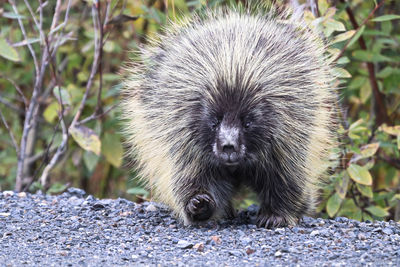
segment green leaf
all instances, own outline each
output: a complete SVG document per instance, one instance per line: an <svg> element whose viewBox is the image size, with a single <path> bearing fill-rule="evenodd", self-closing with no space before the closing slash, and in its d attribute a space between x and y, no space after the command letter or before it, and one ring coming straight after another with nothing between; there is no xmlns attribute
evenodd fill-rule
<svg viewBox="0 0 400 267"><path fill-rule="evenodd" d="M108 162L117 168L121 166L122 162L123 154L123 148L120 139L119 135L106 133L103 138L102 141L102 153L105 157Z"/></svg>
<svg viewBox="0 0 400 267"><path fill-rule="evenodd" d="M385 15L377 17L371 20L371 21L378 22L393 20L400 19L400 15L395 15L391 14L389 15Z"/></svg>
<svg viewBox="0 0 400 267"><path fill-rule="evenodd" d="M371 88L370 83L364 83L362 87L360 89L360 98L361 102L365 104L369 99L372 93L372 89Z"/></svg>
<svg viewBox="0 0 400 267"><path fill-rule="evenodd" d="M85 165L89 171L89 172L93 172L98 162L99 158L99 156L89 151L85 151L83 155L83 160L85 164Z"/></svg>
<svg viewBox="0 0 400 267"><path fill-rule="evenodd" d="M149 193L147 190L141 187L133 187L135 188L131 188L127 190L128 195L129 194L136 195L141 195L145 197L147 197Z"/></svg>
<svg viewBox="0 0 400 267"><path fill-rule="evenodd" d="M347 171L351 179L357 183L365 185L372 185L372 177L369 172L366 168L355 164L350 164L350 165L347 169Z"/></svg>
<svg viewBox="0 0 400 267"><path fill-rule="evenodd" d="M333 72L336 77L341 78L350 78L352 77L350 73L346 70L342 68L335 67L334 69L333 67Z"/></svg>
<svg viewBox="0 0 400 267"><path fill-rule="evenodd" d="M376 52L363 50L356 50L352 52L352 56L356 59L361 60L359 61L376 62L389 62L393 61L392 59L386 56L380 54Z"/></svg>
<svg viewBox="0 0 400 267"><path fill-rule="evenodd" d="M57 182L53 184L52 184L50 188L48 189L46 193L51 194L56 194L64 191L68 186L67 184L62 184Z"/></svg>
<svg viewBox="0 0 400 267"><path fill-rule="evenodd" d="M370 221L374 221L374 220L368 213L364 212L362 213L363 219L364 221L369 220Z"/></svg>
<svg viewBox="0 0 400 267"><path fill-rule="evenodd" d="M373 216L380 217L385 217L389 215L389 214L386 210L381 207L377 206L370 206L365 209L370 212Z"/></svg>
<svg viewBox="0 0 400 267"><path fill-rule="evenodd" d="M338 211L342 202L342 200L338 194L336 193L329 198L329 199L326 206L327 212L330 217L334 217L334 216Z"/></svg>
<svg viewBox="0 0 400 267"><path fill-rule="evenodd" d="M58 112L60 111L60 107L59 103L55 102L54 102L47 106L43 114L44 117L47 122L51 123L55 122L54 121L58 116Z"/></svg>
<svg viewBox="0 0 400 267"><path fill-rule="evenodd" d="M20 58L15 48L14 48L10 45L7 42L3 37L0 37L0 56L1 56L11 61L17 62L20 61Z"/></svg>
<svg viewBox="0 0 400 267"><path fill-rule="evenodd" d="M5 12L1 15L4 17L10 19L25 19L26 17L22 15L11 12Z"/></svg>
<svg viewBox="0 0 400 267"><path fill-rule="evenodd" d="M94 131L89 128L85 126L76 126L74 127L69 129L71 134L74 139L84 150L91 151L97 155L100 155L101 142L98 136Z"/></svg>
<svg viewBox="0 0 400 267"><path fill-rule="evenodd" d="M359 209L349 217L351 218L349 219L355 219L353 220L361 221L362 219L362 211L363 210Z"/></svg>
<svg viewBox="0 0 400 267"><path fill-rule="evenodd" d="M350 90L359 88L367 81L367 77L363 76L357 76L353 78L348 86L348 90L349 88Z"/></svg>
<svg viewBox="0 0 400 267"><path fill-rule="evenodd" d="M318 0L318 7L320 14L324 15L329 7L330 5L327 0Z"/></svg>
<svg viewBox="0 0 400 267"><path fill-rule="evenodd" d="M53 93L54 95L58 101L64 105L71 105L71 98L68 91L65 88L61 87L57 87L59 86L55 87L54 86Z"/></svg>
<svg viewBox="0 0 400 267"><path fill-rule="evenodd" d="M400 194L395 194L391 200L391 201L396 200L400 200Z"/></svg>
<svg viewBox="0 0 400 267"><path fill-rule="evenodd" d="M349 181L349 177L346 172L342 172L341 174L342 176L339 181L336 185L335 188L336 192L340 197L341 199L345 199L347 192Z"/></svg>
<svg viewBox="0 0 400 267"><path fill-rule="evenodd" d="M358 191L363 195L369 198L372 198L373 196L373 194L371 186L365 186L360 184L356 184Z"/></svg>
<svg viewBox="0 0 400 267"><path fill-rule="evenodd" d="M392 67L388 66L386 66L386 67L377 73L377 77L380 78L386 78L390 76L393 72L394 69Z"/></svg>
<svg viewBox="0 0 400 267"><path fill-rule="evenodd" d="M348 45L348 48L350 48L360 37L364 32L365 28L365 25L363 25L356 33L352 38Z"/></svg>
<svg viewBox="0 0 400 267"><path fill-rule="evenodd" d="M342 22L334 20L335 19L329 18L325 20L322 23L325 27L323 31L324 31L324 35L327 37L331 36L332 33L336 31L344 31L346 30L344 25Z"/></svg>
<svg viewBox="0 0 400 267"><path fill-rule="evenodd" d="M397 135L397 147L399 151L400 149L400 135Z"/></svg>

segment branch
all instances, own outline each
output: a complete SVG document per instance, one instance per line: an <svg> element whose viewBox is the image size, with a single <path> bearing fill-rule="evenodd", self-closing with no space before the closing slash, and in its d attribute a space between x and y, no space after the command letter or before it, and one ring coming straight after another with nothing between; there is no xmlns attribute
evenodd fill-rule
<svg viewBox="0 0 400 267"><path fill-rule="evenodd" d="M379 91L379 87L376 78L374 66L373 62L366 62L369 75L369 78L375 101L374 105L375 121L376 127L384 123L390 124L388 115L387 114L387 109L385 103L385 96ZM352 24L354 29L360 28L351 9L348 5L346 11ZM360 46L362 50L368 50L364 39L361 35L358 41ZM385 2L382 0L379 5L381 5ZM345 0L341 0L342 3L346 3Z"/></svg>
<svg viewBox="0 0 400 267"><path fill-rule="evenodd" d="M60 105L59 120L62 130L62 141L49 163L44 169L40 178L40 182L44 187L47 185L48 177L50 172L58 161L61 156L63 155L66 150L69 135L64 118L64 106L62 102L61 91L60 92L61 85L57 73L57 68L52 58L50 58L52 75L53 80L55 81L59 90L59 94L58 100ZM45 47L48 55L51 55L50 48L50 42L48 37L44 35ZM69 0L64 21L64 27L65 27L68 17L70 5L70 0ZM60 15L55 16L53 19L52 27L58 23L54 21L56 21ZM60 10L60 5L57 4L55 14L60 13L60 12L57 8L57 6ZM55 54L58 48L57 44L53 49L53 54ZM59 45L60 36L56 41ZM52 41L51 35L51 31L49 35ZM48 148L47 153L50 152Z"/></svg>
<svg viewBox="0 0 400 267"><path fill-rule="evenodd" d="M99 43L99 39L98 34L100 25L98 23L98 11L97 7L95 3L93 3L92 6L92 14L94 29L95 49L94 58L90 75L88 81L86 85L86 89L82 99L79 107L69 127L70 129L74 127L78 122L86 103L93 81L98 69L100 59L102 43Z"/></svg>
<svg viewBox="0 0 400 267"><path fill-rule="evenodd" d="M21 19L18 16L18 22L22 33L27 43L27 45L33 59L35 67L35 73L36 73L34 86L33 91L29 105L26 114L24 122L23 131L20 144L20 151L17 164L16 183L15 187L16 191L20 191L22 188L23 171L24 171L26 152L28 135L32 126L35 122L35 120L32 120L34 114L37 107L37 101L42 82L46 66L45 62L47 57L43 56L42 60L42 64L39 69L39 65L36 56L31 45L28 40L24 26ZM14 12L19 16L19 13L14 1L15 0L9 0L9 2L13 8Z"/></svg>
<svg viewBox="0 0 400 267"><path fill-rule="evenodd" d="M36 76L39 76L39 67L35 52L34 51L30 43L29 43L27 35L22 21L15 3L14 0L8 0L17 16L17 19L22 33L27 44L29 50L33 59L36 73Z"/></svg>
<svg viewBox="0 0 400 267"><path fill-rule="evenodd" d="M21 109L15 105L11 103L5 99L0 95L0 103L4 104L7 107L17 112L19 113L17 114L23 115L26 113Z"/></svg>

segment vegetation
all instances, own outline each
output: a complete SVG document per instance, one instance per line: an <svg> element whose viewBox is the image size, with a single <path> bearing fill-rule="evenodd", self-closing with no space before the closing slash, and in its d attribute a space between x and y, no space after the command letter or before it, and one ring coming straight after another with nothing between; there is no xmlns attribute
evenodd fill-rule
<svg viewBox="0 0 400 267"><path fill-rule="evenodd" d="M148 192L137 183L129 165L123 163L123 139L120 134L118 118L119 81L123 63L135 55L129 52L136 49L162 29L169 19L175 20L196 10L233 3L228 0L164 0L134 1L112 0L93 0L21 1L9 0L0 9L0 143L0 190L10 189L35 191L41 189L51 193L61 192L68 186L80 187L99 197L131 196L137 200L148 197ZM324 188L323 198L319 210L321 217L345 216L359 220L386 219L400 220L400 18L400 3L396 1L320 1L291 1L297 10L305 2L304 18L314 30L319 31L329 47L328 58L337 65L334 72L338 75L339 101L341 122L339 128L341 145L337 152L341 155L340 163L332 166L331 175ZM250 193L241 196L247 205L252 202ZM279 1L273 1L274 7L285 5Z"/></svg>

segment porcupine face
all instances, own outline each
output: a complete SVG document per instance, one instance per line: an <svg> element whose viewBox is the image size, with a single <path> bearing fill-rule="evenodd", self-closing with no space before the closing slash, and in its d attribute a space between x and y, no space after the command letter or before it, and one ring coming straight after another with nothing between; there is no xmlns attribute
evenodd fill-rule
<svg viewBox="0 0 400 267"><path fill-rule="evenodd" d="M260 155L268 154L270 143L275 126L274 120L277 118L267 100L262 103L256 103L247 97L239 97L235 100L229 99L223 99L218 102L214 102L213 105L206 105L203 117L203 138L209 148L211 148L211 152L219 164L234 169L258 160Z"/></svg>

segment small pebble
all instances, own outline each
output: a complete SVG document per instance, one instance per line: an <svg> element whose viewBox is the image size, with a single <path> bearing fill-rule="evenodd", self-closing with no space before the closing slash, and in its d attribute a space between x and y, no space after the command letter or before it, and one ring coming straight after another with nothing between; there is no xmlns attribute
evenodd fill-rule
<svg viewBox="0 0 400 267"><path fill-rule="evenodd" d="M157 207L156 207L152 204L148 205L145 209L146 211L151 212L156 212L158 210Z"/></svg>
<svg viewBox="0 0 400 267"><path fill-rule="evenodd" d="M185 240L179 240L177 244L177 247L182 249L186 249L191 248L193 247L193 243L191 243Z"/></svg>

